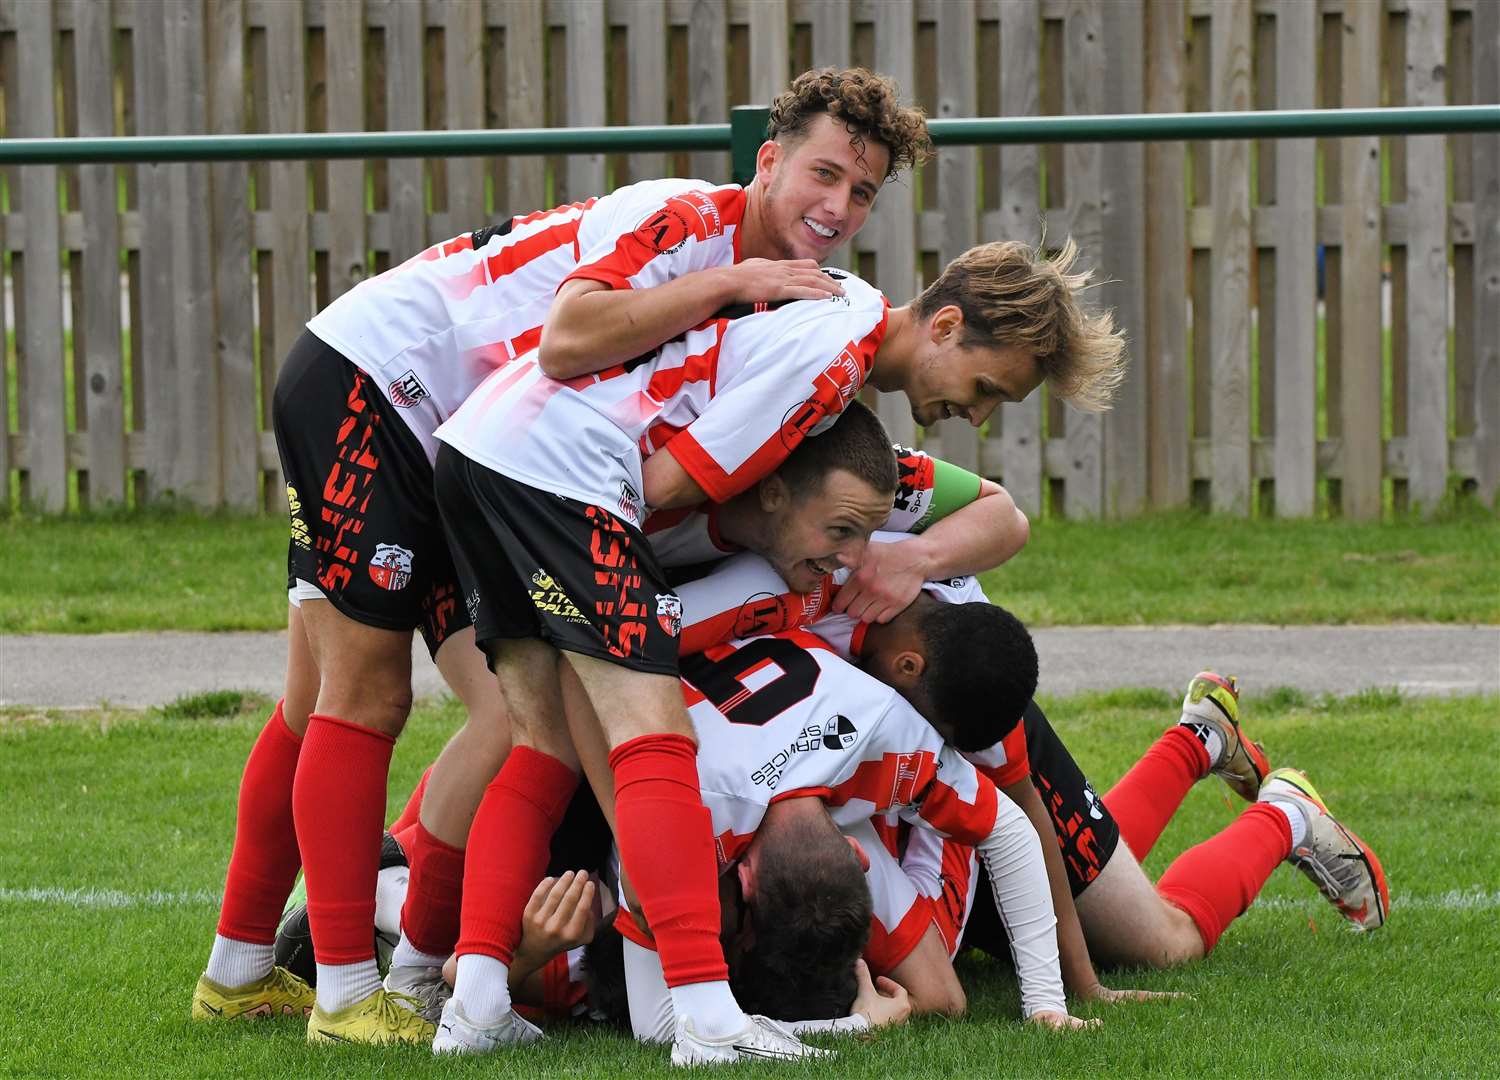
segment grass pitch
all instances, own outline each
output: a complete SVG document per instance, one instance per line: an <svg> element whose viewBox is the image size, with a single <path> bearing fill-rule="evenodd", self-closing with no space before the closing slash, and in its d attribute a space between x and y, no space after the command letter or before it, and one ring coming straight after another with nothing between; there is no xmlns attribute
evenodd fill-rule
<svg viewBox="0 0 1500 1080"><path fill-rule="evenodd" d="M1028 546L1016 559L982 578L989 595L1032 625L1106 624L1500 622L1500 526L1492 514L1473 510L1436 523L1405 519L1389 522L1238 520L1185 513L1109 522L1037 520ZM146 512L60 518L0 515L0 542L7 554L7 569L0 595L0 627L11 633L284 629L286 532L282 518Z"/></svg>
<svg viewBox="0 0 1500 1080"><path fill-rule="evenodd" d="M1378 849L1389 875L1394 902L1390 924L1372 935L1354 934L1302 876L1285 867L1205 962L1170 973L1114 972L1109 985L1186 990L1192 1000L1083 1009L1105 1020L1102 1030L1060 1036L1021 1027L1013 978L997 964L972 957L960 963L972 1011L962 1022L927 1020L871 1039L840 1042L836 1066L752 1067L734 1074L886 1076L1493 1076L1500 1058L1500 982L1493 969L1500 942L1500 867L1490 835L1500 802L1500 698L1408 700L1382 693L1316 701L1277 690L1245 702L1246 729L1266 743L1274 762L1305 767L1333 808ZM267 705L220 694L149 712L0 713L0 784L7 810L0 822L0 952L7 960L0 995L0 1076L599 1076L667 1073L665 1050L638 1047L614 1032L555 1027L546 1046L490 1059L438 1062L421 1050L307 1047L302 1024L290 1020L215 1026L188 1020L189 995L209 949L230 844L238 773ZM1157 692L1118 692L1049 702L1049 714L1097 785L1104 791L1175 715L1176 701ZM1194 790L1146 865L1156 876L1178 852L1226 825L1240 807L1211 779ZM420 706L396 752L390 804L394 815L419 772L460 719L454 705Z"/></svg>

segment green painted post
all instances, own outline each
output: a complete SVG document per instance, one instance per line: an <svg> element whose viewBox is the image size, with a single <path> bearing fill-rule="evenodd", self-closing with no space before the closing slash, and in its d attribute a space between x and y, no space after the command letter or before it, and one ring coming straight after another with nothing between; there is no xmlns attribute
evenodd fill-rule
<svg viewBox="0 0 1500 1080"><path fill-rule="evenodd" d="M754 179L756 168L756 153L766 138L769 124L769 106L748 105L732 107L730 123L732 179L735 184L747 185Z"/></svg>

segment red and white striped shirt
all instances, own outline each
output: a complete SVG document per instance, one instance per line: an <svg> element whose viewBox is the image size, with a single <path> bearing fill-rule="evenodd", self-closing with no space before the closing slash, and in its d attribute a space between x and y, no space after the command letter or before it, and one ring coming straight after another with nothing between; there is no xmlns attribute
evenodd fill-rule
<svg viewBox="0 0 1500 1080"><path fill-rule="evenodd" d="M432 458L436 450L433 433L488 374L534 348L556 291L567 279L588 278L622 289L656 285L699 269L732 264L738 257L739 227L745 204L744 189L687 179L661 179L629 185L603 197L512 218L509 231L481 229L436 244L398 266L356 285L306 324L316 336L348 358L379 385Z"/></svg>
<svg viewBox="0 0 1500 1080"><path fill-rule="evenodd" d="M795 302L737 317L715 317L643 358L595 374L557 381L543 375L535 353L524 354L490 374L438 431L437 437L480 464L527 485L595 505L604 505L635 526L642 521L642 460L664 446L713 501L729 499L775 469L803 438L830 424L867 379L887 327L888 304L880 292L854 276L839 273L845 295L824 300Z"/></svg>

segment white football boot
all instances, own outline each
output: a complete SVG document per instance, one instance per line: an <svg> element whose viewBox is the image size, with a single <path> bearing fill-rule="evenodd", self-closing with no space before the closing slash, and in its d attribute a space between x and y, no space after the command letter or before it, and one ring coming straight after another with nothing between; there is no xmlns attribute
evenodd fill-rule
<svg viewBox="0 0 1500 1080"><path fill-rule="evenodd" d="M835 1052L806 1045L788 1028L761 1015L751 1015L745 1028L726 1037L713 1039L700 1036L694 1031L691 1019L678 1019L671 1057L672 1065L679 1067L720 1064L750 1060L796 1060L806 1058L833 1058Z"/></svg>
<svg viewBox="0 0 1500 1080"><path fill-rule="evenodd" d="M507 1046L531 1043L545 1038L542 1031L511 1009L495 1025L483 1027L473 1024L462 1014L457 999L449 998L442 1010L432 1045L434 1054L485 1054Z"/></svg>

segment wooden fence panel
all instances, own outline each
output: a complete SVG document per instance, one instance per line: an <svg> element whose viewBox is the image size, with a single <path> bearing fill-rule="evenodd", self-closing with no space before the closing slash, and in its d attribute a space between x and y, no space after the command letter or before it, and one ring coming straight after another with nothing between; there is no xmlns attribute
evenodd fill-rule
<svg viewBox="0 0 1500 1080"><path fill-rule="evenodd" d="M893 304L905 304L919 292L913 180L908 176L884 186L861 238L871 234L876 258L875 284L887 294ZM881 8L880 20L875 26L875 69L892 77L908 96L915 84L916 14L914 0L893 0ZM880 395L878 412L892 439L904 445L914 445L917 430L905 395Z"/></svg>
<svg viewBox="0 0 1500 1080"><path fill-rule="evenodd" d="M632 4L626 8L628 68L627 95L627 119L631 125L659 125L667 122L667 25L665 4ZM668 175L667 155L660 153L630 155L629 161L630 180L635 181Z"/></svg>
<svg viewBox="0 0 1500 1080"><path fill-rule="evenodd" d="M944 118L976 115L976 43L972 31L976 14L974 0L952 0L937 10L936 45L937 104L934 115ZM938 251L938 271L977 242L978 234L977 151L971 147L951 147L940 151L936 204L941 208L942 229ZM972 471L979 471L978 430L960 418L941 423L937 430L937 452L946 460ZM991 425L1003 427L1005 419L997 409Z"/></svg>
<svg viewBox="0 0 1500 1080"><path fill-rule="evenodd" d="M412 89L424 86L424 31L421 5L414 3L392 3L387 10L384 35L384 52L386 72L386 118L391 130L410 130L423 128L424 108L422 98ZM422 249L431 241L442 238L429 235L425 206L425 172L423 159L391 159L388 165L388 211L391 263L398 264Z"/></svg>
<svg viewBox="0 0 1500 1080"><path fill-rule="evenodd" d="M226 506L249 511L260 503L260 435L256 397L251 265L252 237L247 163L223 162L210 166L213 272L215 303L215 351L219 368L220 478ZM210 0L207 9L209 75L208 130L216 135L246 130L243 87L246 31L243 0Z"/></svg>
<svg viewBox="0 0 1500 1080"><path fill-rule="evenodd" d="M567 103L566 126L603 126L605 122L605 73L602 61L606 35L603 6L588 0L566 0L565 86ZM566 166L566 188L558 202L580 200L606 191L605 154L570 154Z"/></svg>
<svg viewBox="0 0 1500 1080"><path fill-rule="evenodd" d="M507 126L521 128L543 126L545 115L545 31L542 0L515 0L507 6L505 49L507 89ZM503 204L497 199L497 217L506 214L521 214L544 208L547 204L545 159L539 156L511 159L508 166L508 190Z"/></svg>
<svg viewBox="0 0 1500 1080"><path fill-rule="evenodd" d="M172 235L174 214L169 183L169 165L138 165L137 169L141 230L139 242L139 350L135 371L143 386L144 415L136 413L136 427L145 433L145 496L154 500L177 492L179 446L174 428L177 356L172 329L172 313L174 308ZM167 7L149 4L138 8L132 35L134 58L136 125L137 134L165 134L170 131L167 107L166 50Z"/></svg>
<svg viewBox="0 0 1500 1080"><path fill-rule="evenodd" d="M1085 0L1069 0L1064 6L1064 109L1069 114L1091 114L1106 111L1100 75L1106 64L1101 7ZM1065 177L1068 232L1081 248L1079 268L1095 268L1101 278L1108 275L1100 260L1103 249L1102 182L1102 144L1071 143L1064 146ZM1067 463L1064 473L1064 511L1068 517L1098 517L1104 510L1103 420L1099 415L1068 411L1063 435Z"/></svg>
<svg viewBox="0 0 1500 1080"><path fill-rule="evenodd" d="M1145 341L1144 356L1138 348L1134 360L1138 377L1144 376L1147 383L1146 417L1149 434L1149 493L1153 508L1175 508L1187 505L1190 492L1190 411L1186 313L1188 244L1184 144L1150 143L1145 148L1147 231L1145 236L1146 298L1145 334L1136 329L1136 342ZM1183 0L1147 0L1145 109L1154 112L1180 112L1186 109L1186 12Z"/></svg>
<svg viewBox="0 0 1500 1080"><path fill-rule="evenodd" d="M1212 308L1213 312L1211 420L1213 435L1211 495L1213 509L1243 517L1250 513L1250 161L1248 140L1219 140L1212 144ZM1212 25L1213 108L1220 111L1245 110L1251 107L1251 34L1253 13L1250 0L1231 0L1216 8Z"/></svg>
<svg viewBox="0 0 1500 1080"><path fill-rule="evenodd" d="M11 434L9 374L11 359L8 305L3 301L12 283L3 254L13 250L12 230L9 225L9 214L0 214L0 513L9 511L12 498L12 439L20 440L21 436ZM0 120L0 135L8 137L15 133L16 118L15 37L14 32L0 32L0 92L3 96L4 108ZM14 167L0 167L0 184L5 188L13 207L15 198L17 171ZM0 16L7 27L15 26L14 0L0 0Z"/></svg>
<svg viewBox="0 0 1500 1080"><path fill-rule="evenodd" d="M219 480L218 368L213 347L212 255L203 240L212 233L208 202L209 172L207 163L195 162L170 165L167 172L170 211L172 316L170 342L175 355L167 414L170 433L161 443L175 446L176 474L173 491L202 506L221 502ZM168 130L175 133L201 133L207 129L207 93L203 8L200 2L172 4L166 11L165 81Z"/></svg>
<svg viewBox="0 0 1500 1080"><path fill-rule="evenodd" d="M478 0L450 0L443 8L443 63L445 126L451 130L468 130L484 127L485 38L482 8ZM483 226L486 221L484 159L478 156L446 159L447 185L446 222L435 239L442 239Z"/></svg>
<svg viewBox="0 0 1500 1080"><path fill-rule="evenodd" d="M274 381L285 355L300 334L312 312L307 263L309 240L307 166L302 162L272 162L270 173L272 227L270 261L273 320L272 347L268 350L262 338L262 378ZM266 36L269 71L277 73L269 95L268 128L276 132L296 132L305 128L304 45L302 0L284 0L268 7ZM399 260L412 251L396 252Z"/></svg>
<svg viewBox="0 0 1500 1080"><path fill-rule="evenodd" d="M1105 280L1097 291L1098 303L1113 309L1126 334L1129 367L1112 409L1103 416L1104 472L1104 511L1111 516L1135 516L1145 509L1148 494L1147 451L1147 405L1148 375L1145 364L1147 310L1146 295L1145 152L1142 143L1119 143L1101 151L1101 269ZM1138 113L1144 108L1145 13L1143 0L1118 0L1101 8L1105 63L1101 72L1102 112Z"/></svg>
<svg viewBox="0 0 1500 1080"><path fill-rule="evenodd" d="M85 430L88 450L87 491L90 505L125 503L126 446L125 441L120 305L120 243L115 165L86 165L79 167L80 208L86 242L81 256L82 275L73 282L75 300L81 303L83 319L74 323L74 351L85 350L85 360L76 368L86 387L80 425ZM112 4L79 4L75 9L74 41L78 132L81 137L114 135Z"/></svg>
<svg viewBox="0 0 1500 1080"><path fill-rule="evenodd" d="M19 170L19 203L24 214L25 252L12 257L15 302L18 411L26 457L15 465L23 470L21 496L43 510L60 511L66 507L68 495L61 260L57 167L43 166ZM14 131L20 137L52 137L58 133L53 91L56 66L52 5L22 4L16 8L16 69Z"/></svg>
<svg viewBox="0 0 1500 1080"><path fill-rule="evenodd" d="M1341 302L1345 315L1342 360L1342 484L1343 512L1353 519L1370 519L1380 516L1382 488L1381 395L1382 323L1373 313L1381 312L1381 167L1379 138L1364 137L1341 139L1343 184ZM1353 4L1344 9L1343 98L1345 107L1372 107L1380 102L1380 42L1383 13L1378 5Z"/></svg>
<svg viewBox="0 0 1500 1080"><path fill-rule="evenodd" d="M1040 114L1040 66L1042 47L1042 20L1039 0L1003 0L999 13L999 55L981 57L981 65L999 64L999 112L1010 117ZM996 461L982 453L981 466L986 474L999 474L1019 507L1033 517L1043 512L1043 493L1046 482L1044 465L1043 396L1039 391L1020 404L1005 407ZM1041 154L1036 146L1005 146L1000 153L1000 207L994 229L986 225L985 240L1013 237L1040 244L1042 211L1040 179Z"/></svg>
<svg viewBox="0 0 1500 1080"><path fill-rule="evenodd" d="M1500 489L1500 132L1473 137L1474 297L1473 308L1474 330L1475 474L1480 500L1492 506ZM1482 103L1500 103L1500 3L1477 4L1474 12L1473 99Z"/></svg>
<svg viewBox="0 0 1500 1080"><path fill-rule="evenodd" d="M726 0L692 0L688 24L690 123L727 123L727 65L723 62L728 42L728 22ZM713 182L727 182L730 178L730 162L728 153L700 151L690 155L692 176Z"/></svg>
<svg viewBox="0 0 1500 1080"><path fill-rule="evenodd" d="M926 434L929 448L1003 480L1027 512L1040 513L1050 483L1055 513L1123 515L1204 495L1218 508L1291 516L1315 513L1323 481L1331 508L1369 517L1388 505L1439 506L1453 475L1491 499L1500 476L1500 180L1500 137L1184 144L946 149L924 173L891 184L855 250L840 251L900 304L949 259L980 239L1077 237L1129 339L1133 368L1111 414L1090 418L1038 399L1002 410L983 440L960 423ZM1386 0L1378 5L1277 0L764 0L196 0L0 3L0 51L7 88L6 134L458 127L724 121L727 97L767 101L804 65L862 61L886 72L937 116L1114 110L1376 104L1456 103L1500 99L1500 5L1472 0ZM277 363L316 302L342 294L368 271L409 257L431 241L487 220L490 210L517 212L687 166L710 181L728 179L725 154L652 155L542 159L279 163L8 169L11 206L0 222L0 246L9 253L17 331L19 431L0 440L0 477L19 468L27 496L60 508L76 485L80 502L175 494L209 505L254 506L276 456L266 423ZM917 439L905 402L892 398L880 407L897 438ZM129 351L123 349L120 300L129 302ZM1383 340L1393 349L1389 377L1381 374Z"/></svg>
<svg viewBox="0 0 1500 1080"><path fill-rule="evenodd" d="M1408 449L1407 495L1413 504L1428 511L1436 510L1445 494L1448 474L1448 252L1447 163L1443 136L1414 136L1406 139L1406 341L1407 411L1405 427ZM1412 0L1406 22L1405 96L1407 105L1440 105L1446 103L1446 6L1443 0Z"/></svg>
<svg viewBox="0 0 1500 1080"><path fill-rule="evenodd" d="M1276 150L1276 288L1271 303L1275 311L1276 384L1274 395L1276 444L1274 454L1275 513L1279 516L1309 516L1316 510L1316 404L1317 270L1315 186L1316 144L1311 140L1282 140ZM1311 108L1315 103L1317 9L1296 0L1283 0L1276 12L1277 108ZM1261 310L1265 311L1268 297L1261 293ZM1260 338L1262 350L1267 345L1264 331Z"/></svg>

